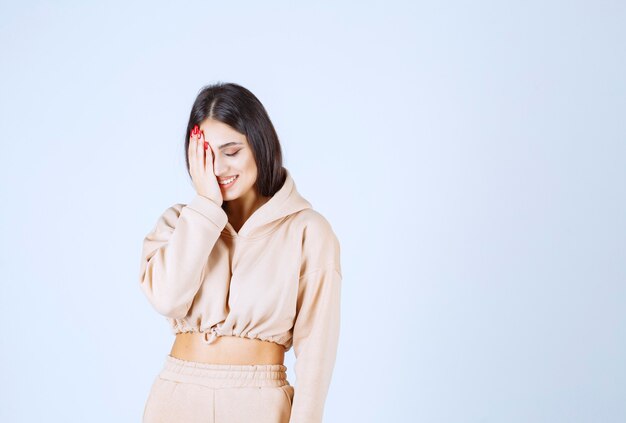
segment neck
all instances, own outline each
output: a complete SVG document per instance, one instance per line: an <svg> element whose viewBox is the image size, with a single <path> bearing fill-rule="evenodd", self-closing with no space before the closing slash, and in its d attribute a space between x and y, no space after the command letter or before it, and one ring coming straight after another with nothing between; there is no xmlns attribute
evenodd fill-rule
<svg viewBox="0 0 626 423"><path fill-rule="evenodd" d="M265 197L258 195L252 188L247 194L233 200L224 203L225 205L224 209L228 217L229 221L233 227L240 228L247 219L259 208L269 200L269 197Z"/></svg>

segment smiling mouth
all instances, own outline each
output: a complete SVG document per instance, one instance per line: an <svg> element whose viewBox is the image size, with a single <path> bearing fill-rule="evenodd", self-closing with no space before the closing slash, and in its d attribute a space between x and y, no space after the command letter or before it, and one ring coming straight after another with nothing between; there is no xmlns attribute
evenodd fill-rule
<svg viewBox="0 0 626 423"><path fill-rule="evenodd" d="M219 180L218 183L223 186L228 185L232 183L237 179L238 179L239 174L234 176L227 179Z"/></svg>

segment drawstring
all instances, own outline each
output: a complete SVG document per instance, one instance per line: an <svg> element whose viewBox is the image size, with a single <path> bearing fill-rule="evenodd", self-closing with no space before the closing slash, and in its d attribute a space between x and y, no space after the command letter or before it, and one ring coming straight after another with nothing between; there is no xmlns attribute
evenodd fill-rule
<svg viewBox="0 0 626 423"><path fill-rule="evenodd" d="M217 337L217 335L213 326L210 330L210 338L207 339L207 336L208 332L204 332L204 341L206 344L210 344L214 342Z"/></svg>

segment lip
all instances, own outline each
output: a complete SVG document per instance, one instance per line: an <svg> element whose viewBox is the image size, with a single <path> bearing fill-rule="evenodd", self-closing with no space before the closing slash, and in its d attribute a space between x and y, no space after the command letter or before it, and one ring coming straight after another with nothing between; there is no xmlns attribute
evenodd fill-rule
<svg viewBox="0 0 626 423"><path fill-rule="evenodd" d="M236 177L232 182L226 185L220 184L218 182L219 187L225 189L229 188L234 185L234 184L238 179L239 175L235 175ZM230 178L225 178L222 180L226 180Z"/></svg>

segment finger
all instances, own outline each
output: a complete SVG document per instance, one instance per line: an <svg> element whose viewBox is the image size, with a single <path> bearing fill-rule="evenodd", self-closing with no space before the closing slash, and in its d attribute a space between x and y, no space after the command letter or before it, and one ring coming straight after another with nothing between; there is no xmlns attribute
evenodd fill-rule
<svg viewBox="0 0 626 423"><path fill-rule="evenodd" d="M204 136L204 132L202 130L200 134L199 144L203 146L202 150L204 157L204 161L203 163L205 170L209 168L209 166L212 166L212 152Z"/></svg>
<svg viewBox="0 0 626 423"><path fill-rule="evenodd" d="M201 141L203 145L204 149L204 150L208 150L208 142L205 137L204 134L203 129L201 132Z"/></svg>
<svg viewBox="0 0 626 423"><path fill-rule="evenodd" d="M200 142L199 141L200 131L197 125L196 125L192 134L191 153L191 166L193 167L196 178L204 178L204 155L199 146Z"/></svg>
<svg viewBox="0 0 626 423"><path fill-rule="evenodd" d="M190 173L194 176L197 170L196 146L197 142L194 130L192 130L190 134L188 149L188 155L190 167Z"/></svg>
<svg viewBox="0 0 626 423"><path fill-rule="evenodd" d="M204 154L203 150L201 146L200 137L200 131L199 129L194 138L194 158L196 169L200 172L204 172Z"/></svg>
<svg viewBox="0 0 626 423"><path fill-rule="evenodd" d="M204 149L202 141L202 131L198 128L198 133L196 137L196 158L198 162L198 169L204 171Z"/></svg>
<svg viewBox="0 0 626 423"><path fill-rule="evenodd" d="M198 134L198 153L201 158L200 163L201 161L201 167L205 172L206 170L206 152L204 148L204 143L205 145L204 139L203 132L201 129Z"/></svg>

